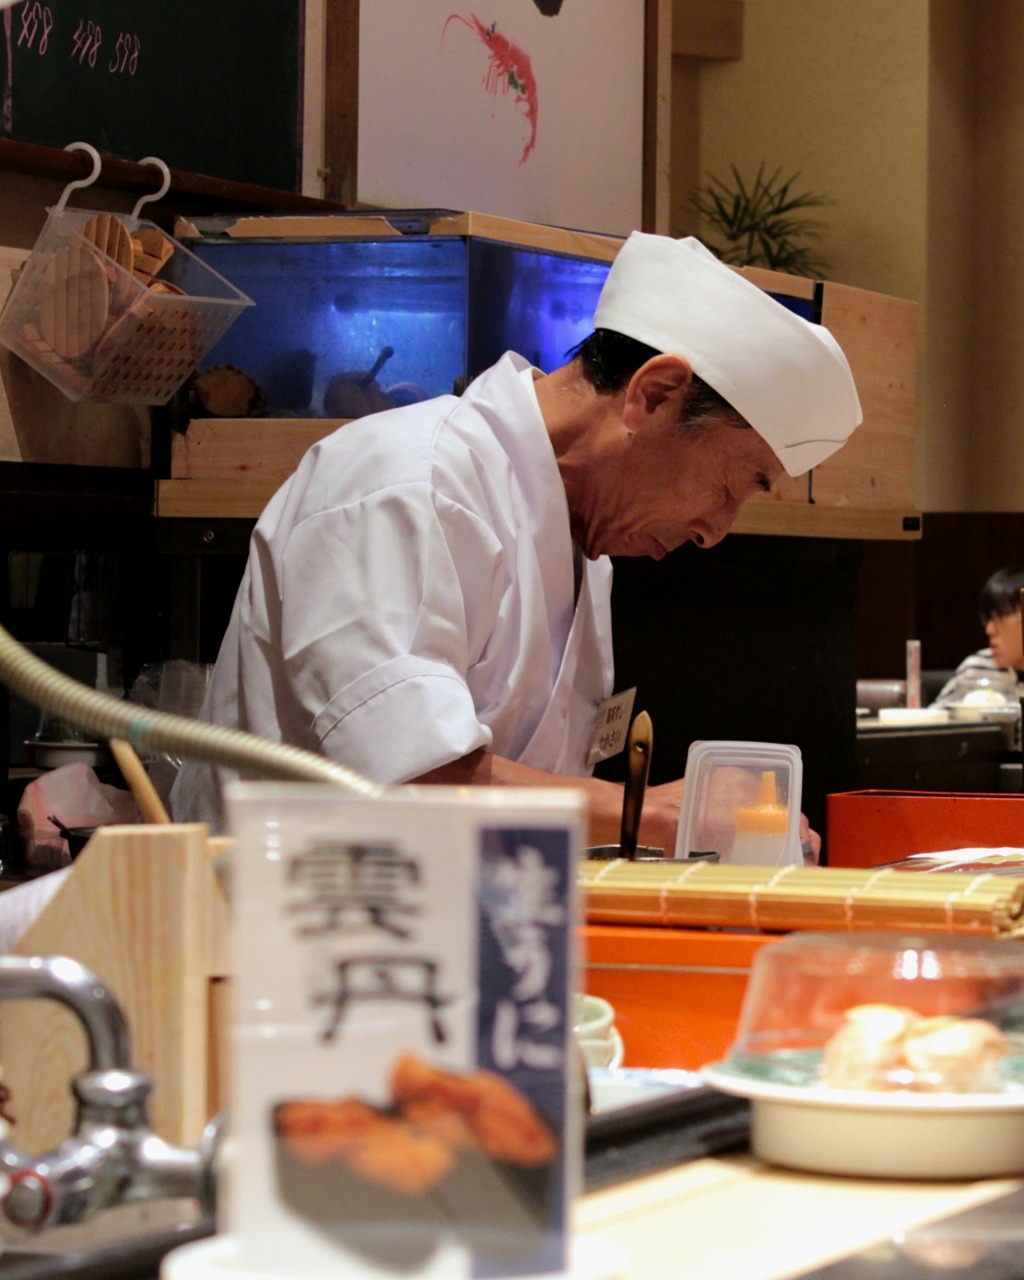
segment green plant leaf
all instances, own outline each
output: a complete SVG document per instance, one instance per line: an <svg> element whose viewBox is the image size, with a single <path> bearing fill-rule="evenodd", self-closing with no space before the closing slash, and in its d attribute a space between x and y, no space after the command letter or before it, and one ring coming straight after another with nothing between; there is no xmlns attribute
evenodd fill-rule
<svg viewBox="0 0 1024 1280"><path fill-rule="evenodd" d="M706 183L692 194L691 203L702 219L712 230L716 243L708 237L707 244L722 260L734 265L756 265L798 274L824 274L828 265L817 256L811 242L821 240L829 230L827 222L806 213L835 203L823 195L796 189L799 172L783 178L781 165L769 173L763 160L751 182L746 181L735 164L730 165L731 182L711 173L706 174Z"/></svg>

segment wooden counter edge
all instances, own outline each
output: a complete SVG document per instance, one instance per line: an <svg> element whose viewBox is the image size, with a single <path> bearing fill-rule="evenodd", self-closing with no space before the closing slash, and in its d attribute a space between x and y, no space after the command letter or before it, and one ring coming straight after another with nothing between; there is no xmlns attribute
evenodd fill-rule
<svg viewBox="0 0 1024 1280"><path fill-rule="evenodd" d="M922 536L923 518L917 511L827 507L820 504L765 502L751 504L741 513L731 532L738 534L876 540L917 540ZM257 519L281 482L280 477L241 480L167 479L157 481L156 516L163 518L228 519Z"/></svg>

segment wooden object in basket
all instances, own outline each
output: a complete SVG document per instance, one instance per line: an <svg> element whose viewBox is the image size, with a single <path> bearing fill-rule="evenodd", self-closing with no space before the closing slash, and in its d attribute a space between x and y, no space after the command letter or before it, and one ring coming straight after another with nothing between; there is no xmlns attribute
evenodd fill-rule
<svg viewBox="0 0 1024 1280"><path fill-rule="evenodd" d="M75 242L60 248L47 264L45 276L45 294L39 310L38 327L42 338L60 361L81 357L94 345L107 326L111 304L110 284L100 258L87 245Z"/></svg>
<svg viewBox="0 0 1024 1280"><path fill-rule="evenodd" d="M155 1080L149 1115L155 1132L168 1141L195 1146L208 1119L224 1106L221 1040L222 988L226 973L229 918L225 896L214 869L204 824L100 828L83 850L62 887L13 950L20 955L67 955L91 969L113 991L129 1022L134 1066ZM51 1001L5 1002L0 1008L0 1059L16 1122L10 1137L17 1146L34 1153L56 1146L70 1131L74 1118L69 1082L87 1063L83 1032L75 1015Z"/></svg>

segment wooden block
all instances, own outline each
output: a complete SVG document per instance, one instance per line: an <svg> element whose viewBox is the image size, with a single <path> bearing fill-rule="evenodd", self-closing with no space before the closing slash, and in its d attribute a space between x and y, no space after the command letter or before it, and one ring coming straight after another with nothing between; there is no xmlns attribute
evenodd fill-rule
<svg viewBox="0 0 1024 1280"><path fill-rule="evenodd" d="M130 1024L134 1067L150 1075L155 1083L150 1109L154 1130L169 1141L195 1146L210 1113L210 983L218 977L211 952L212 918L225 919L226 905L206 847L207 828L200 825L101 828L92 838L55 897L13 950L20 955L65 954L87 966L112 990ZM69 1078L85 1066L83 1035L77 1020L51 1001L5 1003L2 1013L4 1079L11 1089L18 1122L10 1134L14 1143L36 1153L55 1145L69 1132L72 1121Z"/></svg>
<svg viewBox="0 0 1024 1280"><path fill-rule="evenodd" d="M134 289L130 281L119 273L122 271L131 275L134 258L131 235L126 224L114 215L103 213L95 216L81 228L80 233L85 239L96 246L106 271L111 290L111 309L118 312L127 304Z"/></svg>
<svg viewBox="0 0 1024 1280"><path fill-rule="evenodd" d="M816 280L760 267L738 267L734 270L766 292L809 301L813 299L816 286Z"/></svg>
<svg viewBox="0 0 1024 1280"><path fill-rule="evenodd" d="M842 450L813 471L814 500L825 504L881 508L915 507L914 447L917 411L916 392L918 309L916 303L828 281L824 285L822 320L842 346L854 373L865 419Z"/></svg>
<svg viewBox="0 0 1024 1280"><path fill-rule="evenodd" d="M173 296L187 296L184 289L177 285L169 281L157 279L151 281L149 288L152 293Z"/></svg>
<svg viewBox="0 0 1024 1280"><path fill-rule="evenodd" d="M258 519L279 486L278 482L257 478L241 483L237 480L161 480L157 481L156 514L162 518L200 518Z"/></svg>
<svg viewBox="0 0 1024 1280"><path fill-rule="evenodd" d="M106 273L97 255L85 245L73 242L57 250L47 265L44 277L45 292L39 308L38 326L45 341L61 356L75 358L84 355L99 338L107 324L110 308L110 288Z"/></svg>
<svg viewBox="0 0 1024 1280"><path fill-rule="evenodd" d="M280 484L294 471L305 450L340 426L340 420L314 419L269 419L198 418L191 421L186 432L172 438L171 477L175 479L199 479L218 481L258 479L262 483Z"/></svg>
<svg viewBox="0 0 1024 1280"><path fill-rule="evenodd" d="M462 213L438 218L429 228L431 235L473 235L527 247L608 261L613 260L624 242L622 238L522 222L497 216L477 213Z"/></svg>
<svg viewBox="0 0 1024 1280"><path fill-rule="evenodd" d="M743 0L672 0L672 56L722 60L742 58L744 7Z"/></svg>
<svg viewBox="0 0 1024 1280"><path fill-rule="evenodd" d="M831 505L821 502L779 499L774 491L770 496L759 496L746 503L733 526L733 532L738 533L797 537L836 538L895 541L919 540L923 535L923 516L911 507L878 509ZM806 494L807 478L803 477L789 483L803 485Z"/></svg>
<svg viewBox="0 0 1024 1280"><path fill-rule="evenodd" d="M914 442L916 430L917 303L828 281L822 284L822 321L844 348L858 388L865 420L845 445L808 477L782 477L773 488L772 499L788 505L813 501L817 506L849 508L853 527L856 512L885 511L901 517L917 510L914 476ZM813 299L816 281L758 268L739 268L740 274L767 292L805 299ZM896 536L919 537L918 531ZM885 536L868 532L867 537Z"/></svg>
<svg viewBox="0 0 1024 1280"><path fill-rule="evenodd" d="M143 227L138 230L133 240L133 270L136 276L148 283L173 256L174 246L172 241L154 228Z"/></svg>
<svg viewBox="0 0 1024 1280"><path fill-rule="evenodd" d="M110 214L103 213L95 216L81 228L80 234L119 266L130 271L133 259L132 238L127 226L118 218Z"/></svg>

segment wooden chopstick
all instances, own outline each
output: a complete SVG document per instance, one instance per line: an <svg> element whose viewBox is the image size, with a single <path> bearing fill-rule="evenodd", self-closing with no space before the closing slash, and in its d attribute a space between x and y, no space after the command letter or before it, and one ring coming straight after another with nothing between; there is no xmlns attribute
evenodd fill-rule
<svg viewBox="0 0 1024 1280"><path fill-rule="evenodd" d="M160 797L134 748L125 740L110 738L109 745L116 762L138 804L143 817L147 823L165 825L171 823L171 819Z"/></svg>

